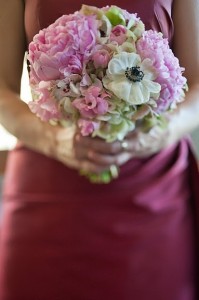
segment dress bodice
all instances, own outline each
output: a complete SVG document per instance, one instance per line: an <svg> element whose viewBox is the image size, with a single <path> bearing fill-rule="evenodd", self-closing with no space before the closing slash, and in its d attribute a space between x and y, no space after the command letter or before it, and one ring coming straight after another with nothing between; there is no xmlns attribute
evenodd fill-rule
<svg viewBox="0 0 199 300"><path fill-rule="evenodd" d="M147 29L153 28L152 29L163 32L164 36L171 40L173 33L173 25L171 13L173 0L130 0L100 0L96 1L92 0L86 0L82 2L79 0L56 0L56 6L54 0L25 0L25 26L28 44L32 40L33 36L41 29L46 27L55 21L59 17L64 14L72 13L80 9L82 4L91 5L101 7L108 5L116 5L122 8L127 10L132 13L137 13L144 23Z"/></svg>

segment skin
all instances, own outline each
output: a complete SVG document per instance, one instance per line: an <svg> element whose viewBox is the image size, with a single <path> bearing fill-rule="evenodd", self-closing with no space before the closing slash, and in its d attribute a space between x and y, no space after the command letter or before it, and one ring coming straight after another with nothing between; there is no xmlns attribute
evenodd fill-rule
<svg viewBox="0 0 199 300"><path fill-rule="evenodd" d="M83 169L90 172L94 172L98 173L109 168L113 164L120 166L135 157L146 157L159 151L179 141L185 134L189 133L199 125L199 26L198 18L199 12L199 2L196 0L174 0L173 11L173 18L175 31L173 43L173 49L175 54L179 59L181 64L186 70L184 75L188 78L189 91L186 96L186 100L178 106L178 109L168 116L169 120L169 125L166 130L162 130L155 128L148 134L146 134L136 131L128 135L126 140L128 146L127 149L123 149L120 142L107 143L97 138L83 137L72 128L62 128L58 126L54 127L46 123L41 122L36 116L32 114L26 104L19 99L20 84L25 48L25 37L23 20L24 8L23 0L0 0L0 34L1 38L0 49L0 122L8 131L19 139L28 147L33 150L53 158L74 169Z"/></svg>

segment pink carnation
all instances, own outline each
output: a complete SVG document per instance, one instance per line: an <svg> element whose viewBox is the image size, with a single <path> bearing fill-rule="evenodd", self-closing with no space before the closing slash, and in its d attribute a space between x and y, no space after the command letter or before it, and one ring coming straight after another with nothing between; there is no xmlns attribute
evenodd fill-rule
<svg viewBox="0 0 199 300"><path fill-rule="evenodd" d="M60 119L62 116L60 110L59 112L58 104L54 98L52 97L51 96L49 89L49 88L51 85L51 83L45 82L40 82L38 90L39 94L39 97L37 101L30 101L28 104L29 107L31 111L37 115L43 121L48 121L54 119Z"/></svg>
<svg viewBox="0 0 199 300"><path fill-rule="evenodd" d="M157 111L160 112L166 111L171 105L171 104L181 100L182 94L182 90L186 83L186 78L181 73L185 70L180 67L178 59L174 55L172 51L169 46L167 39L162 37L162 35L152 30L144 32L143 36L137 43L137 47L138 53L142 59L148 58L153 62L153 66L156 70L158 75L156 80L161 86L161 90L159 99L157 101Z"/></svg>
<svg viewBox="0 0 199 300"><path fill-rule="evenodd" d="M108 103L106 99L104 98L108 96L108 94L104 93L105 94L101 94L101 90L100 88L95 86L91 86L85 93L85 96L80 98L73 101L73 106L78 109L81 115L82 116L88 118L92 118L96 116L104 115L108 110Z"/></svg>
<svg viewBox="0 0 199 300"><path fill-rule="evenodd" d="M81 118L78 122L78 126L79 126L81 130L81 134L84 136L87 136L91 134L96 130L99 128L99 123L93 121L82 119Z"/></svg>

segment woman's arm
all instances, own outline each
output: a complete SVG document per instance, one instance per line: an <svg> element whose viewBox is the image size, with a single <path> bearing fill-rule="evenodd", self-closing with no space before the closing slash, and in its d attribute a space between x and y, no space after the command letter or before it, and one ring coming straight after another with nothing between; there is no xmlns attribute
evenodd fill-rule
<svg viewBox="0 0 199 300"><path fill-rule="evenodd" d="M9 1L0 0L0 35L1 39L0 48L0 123L12 134L24 142L30 148L48 155L51 155L53 140L51 132L41 121L32 114L26 104L20 100L19 96L20 92L20 85L25 49L24 16L24 8L23 1L15 0L7 0ZM48 138L48 142L44 141Z"/></svg>
<svg viewBox="0 0 199 300"><path fill-rule="evenodd" d="M100 172L109 168L114 158L113 153L117 152L118 147L108 144L101 140L89 138L85 139L75 138L75 130L72 128L62 128L58 126L51 126L50 124L42 122L31 112L26 104L19 98L20 90L20 83L26 42L24 30L24 5L22 0L0 0L0 35L1 39L0 48L0 123L12 134L22 141L29 148L36 151L58 160L69 167L77 169L82 169L93 172ZM101 158L96 161L94 157L89 156L89 149L96 149L96 153L100 152Z"/></svg>
<svg viewBox="0 0 199 300"><path fill-rule="evenodd" d="M173 10L174 30L174 41L173 43L175 55L178 57L182 66L185 67L185 76L188 81L189 91L184 102L180 104L178 112L176 115L176 122L179 123L180 135L184 134L189 133L196 128L199 124L199 18L198 20L199 12L199 4L198 0L174 0Z"/></svg>

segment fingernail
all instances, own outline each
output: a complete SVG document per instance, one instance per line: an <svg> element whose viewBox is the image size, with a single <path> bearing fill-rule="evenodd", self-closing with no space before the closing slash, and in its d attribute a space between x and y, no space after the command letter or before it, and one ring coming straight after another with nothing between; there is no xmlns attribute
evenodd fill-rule
<svg viewBox="0 0 199 300"><path fill-rule="evenodd" d="M88 153L88 158L93 158L94 156L94 154L92 150L89 150Z"/></svg>

